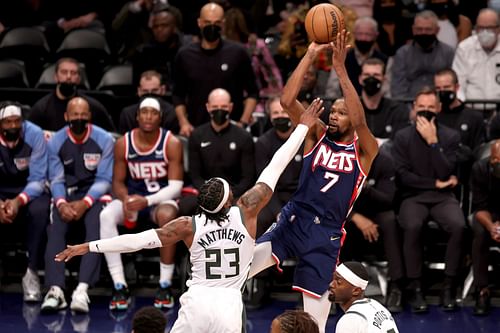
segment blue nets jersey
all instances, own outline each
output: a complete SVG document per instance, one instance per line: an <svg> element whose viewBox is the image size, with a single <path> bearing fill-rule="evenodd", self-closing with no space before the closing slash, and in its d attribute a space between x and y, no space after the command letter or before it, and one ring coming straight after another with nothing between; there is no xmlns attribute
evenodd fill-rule
<svg viewBox="0 0 500 333"><path fill-rule="evenodd" d="M299 181L299 185L292 199L294 203L311 211L328 225L330 220L336 226L343 224L362 188L366 175L360 167L356 144L357 138L352 142L347 144L334 142L328 139L325 132L313 149L304 155L303 164Z"/></svg>
<svg viewBox="0 0 500 333"><path fill-rule="evenodd" d="M168 185L168 163L167 152L168 142L172 134L170 131L160 128L160 132L157 141L149 151L140 151L135 144L134 139L137 128L125 134L125 159L127 164L128 170L127 178L126 182L129 194L149 195L158 191L162 188Z"/></svg>

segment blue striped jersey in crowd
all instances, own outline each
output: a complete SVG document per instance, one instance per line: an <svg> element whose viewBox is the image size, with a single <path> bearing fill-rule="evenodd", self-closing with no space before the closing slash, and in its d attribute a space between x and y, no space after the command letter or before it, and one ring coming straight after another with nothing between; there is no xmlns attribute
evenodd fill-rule
<svg viewBox="0 0 500 333"><path fill-rule="evenodd" d="M129 195L136 194L144 196L155 193L164 187L168 185L168 161L167 152L168 142L172 134L170 131L161 128L156 143L147 151L140 151L135 143L135 138L138 130L135 129L125 134L125 159L127 164L128 170L126 183Z"/></svg>
<svg viewBox="0 0 500 333"><path fill-rule="evenodd" d="M43 193L46 179L47 167L47 147L43 132L40 127L28 121L23 121L22 128L21 137L16 145L11 148L7 142L0 136L0 193L9 198L14 198L17 194L24 204L31 200L38 197Z"/></svg>
<svg viewBox="0 0 500 333"><path fill-rule="evenodd" d="M333 142L327 137L325 132L313 149L304 155L303 164L297 190L292 199L296 203L314 212L318 218L322 219L321 224L331 224L341 228L361 190L366 176L359 163L359 156L357 150L357 137L350 143Z"/></svg>
<svg viewBox="0 0 500 333"><path fill-rule="evenodd" d="M110 191L112 178L114 140L108 132L97 126L89 124L85 135L80 141L75 138L67 126L56 132L48 143L49 159L49 176L51 192L56 204L65 199L70 201L83 199L91 206L95 200L99 199Z"/></svg>

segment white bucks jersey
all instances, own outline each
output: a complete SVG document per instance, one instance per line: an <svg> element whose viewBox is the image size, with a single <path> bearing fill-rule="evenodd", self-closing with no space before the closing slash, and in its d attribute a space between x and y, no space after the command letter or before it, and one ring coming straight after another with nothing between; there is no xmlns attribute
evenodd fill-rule
<svg viewBox="0 0 500 333"><path fill-rule="evenodd" d="M339 320L337 324L336 331L338 333L350 332L351 333L399 333L397 326L390 312L385 307L375 300L368 298L364 298L353 303L346 312Z"/></svg>
<svg viewBox="0 0 500 333"><path fill-rule="evenodd" d="M207 221L205 214L193 216L193 227L195 230L192 244L190 248L190 257L192 268L192 278L187 282L187 286L200 285L211 287L221 287L241 289L246 282L253 256L255 241L248 233L244 225L241 212L238 206L232 206L229 211L229 221L223 222L220 227L215 221Z"/></svg>

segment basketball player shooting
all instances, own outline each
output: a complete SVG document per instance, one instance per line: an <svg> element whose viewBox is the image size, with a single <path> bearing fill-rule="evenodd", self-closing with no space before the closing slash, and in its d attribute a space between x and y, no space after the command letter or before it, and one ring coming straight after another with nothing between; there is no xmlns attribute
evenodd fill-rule
<svg viewBox="0 0 500 333"><path fill-rule="evenodd" d="M296 119L299 124L289 138L275 154L269 164L262 172L255 185L241 196L236 205L232 206L233 196L227 181L221 178L211 178L201 187L198 199L199 208L196 216L178 218L158 229L154 229L136 234L129 234L68 247L68 248L54 257L56 261L67 261L77 255L83 255L89 252L132 252L147 248L154 248L174 244L179 241L183 241L189 249L192 268L192 277L187 283L189 289L180 299L181 309L171 332L217 332L240 333L242 328L242 314L243 306L241 290L245 283L249 272L254 250L257 219L260 210L269 202L280 175L297 152L308 132L315 126L323 109L321 100L316 99L307 110Z"/></svg>
<svg viewBox="0 0 500 333"><path fill-rule="evenodd" d="M331 108L327 125L318 119L315 125L310 128L305 140L303 164L298 188L290 201L283 207L277 224L258 239L250 274L251 277L266 268L275 264L279 265L284 260L291 257L299 257L295 273L293 289L302 292L305 311L309 313L317 320L320 332L324 332L330 308L328 297L328 288L345 235L344 224L351 209L362 188L365 178L378 151L377 142L367 126L363 108L356 91L348 77L344 63L346 58L348 33L344 30L336 36L335 43L325 44L311 43L306 53L284 87L281 103L294 123L298 123L304 108L297 98L305 74L320 52L328 48L333 50L332 65L339 78L344 97L335 101Z"/></svg>

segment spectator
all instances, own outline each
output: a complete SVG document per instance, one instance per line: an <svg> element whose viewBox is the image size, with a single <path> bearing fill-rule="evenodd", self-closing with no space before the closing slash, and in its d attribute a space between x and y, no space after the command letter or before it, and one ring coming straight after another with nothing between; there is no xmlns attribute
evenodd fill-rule
<svg viewBox="0 0 500 333"><path fill-rule="evenodd" d="M460 86L458 98L462 100L481 99L500 99L500 69L497 65L500 61L500 45L498 37L500 30L498 13L491 9L482 9L477 18L474 35L466 39L459 44L453 62L453 68L457 75Z"/></svg>
<svg viewBox="0 0 500 333"><path fill-rule="evenodd" d="M476 162L473 167L471 178L472 200L473 217L472 228L474 232L474 236L472 246L472 260L474 281L476 288L476 298L474 310L474 315L488 315L490 307L490 291L488 287L488 276L489 250L490 244L500 244L500 210L498 204L500 197L500 140L494 140L491 145L491 152L489 158L485 158Z"/></svg>
<svg viewBox="0 0 500 333"><path fill-rule="evenodd" d="M304 311L300 310L286 310L285 312L274 318L274 320L272 321L270 333L319 333L319 329L317 324L314 318L308 313Z"/></svg>
<svg viewBox="0 0 500 333"><path fill-rule="evenodd" d="M361 97L367 123L373 134L381 144L388 139L393 139L396 132L409 124L409 111L407 106L401 102L397 102L389 98L384 97L382 88L386 80L385 65L382 60L375 58L368 58L361 66L361 72L357 80L362 88Z"/></svg>
<svg viewBox="0 0 500 333"><path fill-rule="evenodd" d="M0 176L2 180L0 187L0 219L2 234L6 234L8 225L17 226L21 223L26 224L26 244L28 252L28 266L22 281L24 294L23 299L29 302L37 302L41 300L40 285L37 272L40 268L39 264L43 258L44 244L49 215L50 198L45 189L47 166L47 149L42 130L37 126L23 119L21 109L17 103L5 102L0 107Z"/></svg>
<svg viewBox="0 0 500 333"><path fill-rule="evenodd" d="M118 236L118 225L123 225L129 229L135 229L139 220L143 223L151 221L161 227L171 221L178 213L176 200L180 195L183 183L182 144L171 132L160 127L162 114L160 103L155 99L150 97L144 99L139 106L137 117L138 127L128 132L116 142L114 150L115 161L113 169L113 180L112 186L115 199L100 213L100 235L103 239ZM166 246L160 249L160 273L159 288L156 294L154 303L157 308L171 308L175 304L171 291L171 282L174 270L174 264L175 246ZM114 284L113 295L109 306L110 310L127 310L130 302L130 296L125 277L122 261L119 253L105 253L109 271Z"/></svg>
<svg viewBox="0 0 500 333"><path fill-rule="evenodd" d="M458 43L470 36L472 32L472 24L469 18L459 13L458 4L457 6L453 0L428 0L427 5L428 9L433 11L437 15L439 19L438 23L440 28L437 37L441 41L449 45L454 49L457 47Z"/></svg>
<svg viewBox="0 0 500 333"><path fill-rule="evenodd" d="M416 14L412 28L413 34L413 42L405 45L398 49L395 56L392 69L391 88L391 95L395 98L413 98L423 87L432 85L434 74L442 69L449 68L452 64L454 52L453 48L437 40L436 36L439 30L438 21L437 17L433 12L426 10Z"/></svg>
<svg viewBox="0 0 500 333"><path fill-rule="evenodd" d="M375 159L361 193L352 210L351 220L362 235L365 240L371 243L382 243L389 268L388 273L390 280L386 295L385 304L390 312L402 312L402 291L404 286L405 270L403 259L401 236L393 206L394 195L396 188L394 183L395 173L393 162L390 154L381 152ZM352 253L356 254L362 260L367 251L365 246L361 246L349 229L352 229L352 224L347 224L347 232L350 236L346 240L342 251L344 255L348 254L357 259Z"/></svg>
<svg viewBox="0 0 500 333"><path fill-rule="evenodd" d="M497 113L496 116L494 116L490 123L489 132L487 136L490 140L500 139L500 113Z"/></svg>
<svg viewBox="0 0 500 333"><path fill-rule="evenodd" d="M342 4L354 10L358 17L372 17L373 14L373 10L374 0L343 0ZM336 2L341 2L339 1L333 1Z"/></svg>
<svg viewBox="0 0 500 333"><path fill-rule="evenodd" d="M376 58L381 60L385 66L387 65L388 57L380 51L378 49L376 44L378 35L378 24L372 17L361 17L356 20L354 26L354 48L348 51L346 58L346 67L350 79L359 95L363 89L358 79L361 74L361 69L363 62L370 58ZM331 70L326 89L326 96L333 98L337 98L341 96L340 86L335 72Z"/></svg>
<svg viewBox="0 0 500 333"><path fill-rule="evenodd" d="M321 86L319 75L320 71L313 65L308 67L308 68L304 76L297 99L306 109L310 105L316 96L323 96L324 92Z"/></svg>
<svg viewBox="0 0 500 333"><path fill-rule="evenodd" d="M241 10L237 8L232 8L225 14L225 32L226 38L233 41L242 43L246 48L251 57L252 65L255 75L260 97L267 97L279 94L283 86L283 82L280 71L276 65L272 55L264 40L257 37L250 33L245 22L245 18ZM264 111L263 102L258 107L257 111Z"/></svg>
<svg viewBox="0 0 500 333"><path fill-rule="evenodd" d="M85 99L78 97L69 100L67 110L64 116L69 125L56 132L49 142L49 177L54 205L51 216L51 224L48 229L48 237L47 248L45 255L45 284L50 288L45 297L41 307L43 312L55 312L67 306L64 294L65 284L65 263L54 261L55 255L66 248L68 232L84 225L85 232L84 240L89 241L99 239L99 215L104 205L101 201L111 188L111 183L113 159L113 140L110 134L98 127L91 124L90 106ZM73 293L70 307L72 311L88 313L90 301L87 292L89 286L97 282L100 272L100 264L101 258L99 254L88 254L81 259L79 275L79 284Z"/></svg>
<svg viewBox="0 0 500 333"><path fill-rule="evenodd" d="M151 97L157 98L160 104L161 112L162 116L161 121L161 126L166 129L170 130L174 133L178 133L179 127L173 106L162 98L166 95L166 86L162 82L162 75L155 71L147 71L141 74L140 82L137 90L137 94L142 101L144 98ZM137 111L138 113L140 103L137 103L124 108L120 113L119 128L119 132L123 134L130 131L138 126L137 117Z"/></svg>
<svg viewBox="0 0 500 333"><path fill-rule="evenodd" d="M220 33L224 23L224 10L219 4L209 3L202 7L198 21L198 25L201 31L201 42L188 45L179 50L174 63L174 82L173 99L180 127L180 135L190 136L193 129L209 120L208 114L204 111L204 104L210 92L217 87L226 89L230 94L234 102L234 111L231 115L232 119L237 121L242 125L248 125L251 121L251 117L256 105L258 92L250 58L244 47L233 42L223 40Z"/></svg>
<svg viewBox="0 0 500 333"><path fill-rule="evenodd" d="M365 297L364 292L368 284L369 274L360 262L345 262L337 267L334 273L332 282L330 283L328 299L332 302L338 303L345 313L338 321L335 330L336 333L352 333L350 332L365 333L375 331L399 333L398 328L390 312L383 306L375 300Z"/></svg>
<svg viewBox="0 0 500 333"><path fill-rule="evenodd" d="M90 107L90 110L94 124L108 131L116 131L110 116L102 104L96 100L80 92L77 88L81 81L80 71L78 62L71 58L62 58L55 64L55 80L57 84L56 89L35 103L31 109L28 119L39 126L43 129L49 131L57 131L66 125L65 113L70 99L77 96L86 99Z"/></svg>
<svg viewBox="0 0 500 333"><path fill-rule="evenodd" d="M134 315L132 321L132 333L164 333L166 327L167 321L163 312L151 306L150 306L140 308Z"/></svg>
<svg viewBox="0 0 500 333"><path fill-rule="evenodd" d="M229 91L219 88L210 92L206 105L211 121L196 128L189 140L189 172L194 187L199 190L206 181L213 177L222 177L230 183L235 199L239 198L244 192L250 188L255 177L254 143L250 134L230 121L230 115L233 110L233 105ZM196 197L188 196L179 202L179 215L192 215L196 208Z"/></svg>
<svg viewBox="0 0 500 333"><path fill-rule="evenodd" d="M185 36L180 32L179 27L180 22L178 22L181 16L180 12L174 6L157 6L151 14L150 23L150 27L152 31L152 40L141 45L132 57L134 83L138 83L140 74L147 70L154 70L161 73L168 90L173 88L172 67L176 54L183 45L189 44L192 36Z"/></svg>
<svg viewBox="0 0 500 333"><path fill-rule="evenodd" d="M465 228L465 220L458 201L453 194L453 189L457 184L457 178L453 174L457 166L456 161L457 150L460 140L459 134L454 130L438 124L435 119L440 107L438 98L433 90L422 90L415 98L412 111L416 112L416 125L409 126L399 131L394 138L393 156L396 172L396 182L401 200L399 207L399 221L404 233L403 251L407 275L410 280L410 304L413 312L426 312L428 308L425 301L421 283L422 277L422 256L421 241L424 224L431 218L442 227L449 236L445 257L445 280L442 291L441 300L442 306L445 311L452 311L456 309L456 295L457 278L463 244L463 236Z"/></svg>

